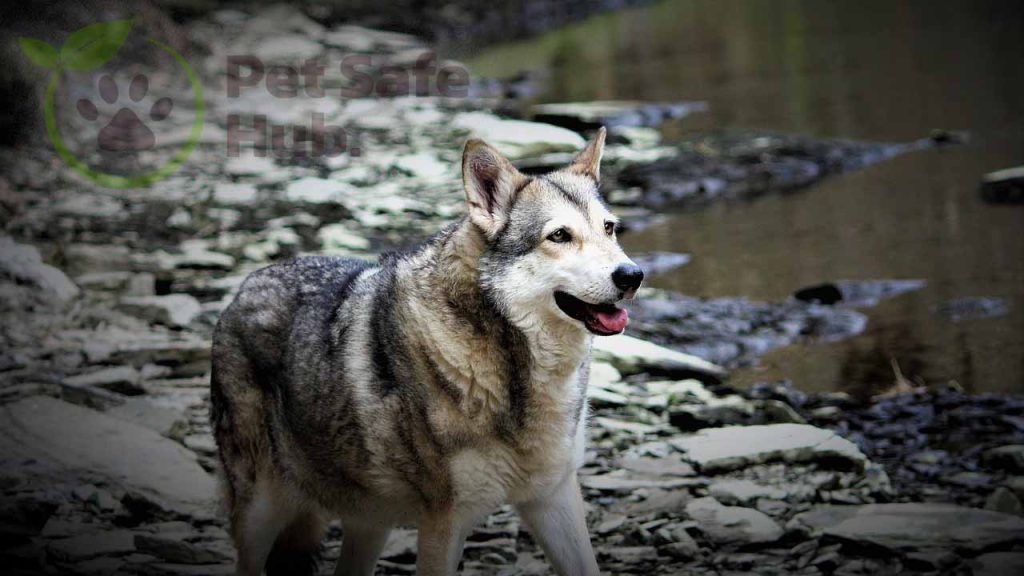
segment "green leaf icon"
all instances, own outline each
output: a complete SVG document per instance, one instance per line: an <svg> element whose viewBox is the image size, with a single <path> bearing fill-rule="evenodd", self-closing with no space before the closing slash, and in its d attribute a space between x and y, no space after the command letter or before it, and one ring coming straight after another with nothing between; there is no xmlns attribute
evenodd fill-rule
<svg viewBox="0 0 1024 576"><path fill-rule="evenodd" d="M57 68L60 56L57 50L46 42L42 40L26 37L19 37L19 43L22 50L31 61L36 64L52 70Z"/></svg>
<svg viewBox="0 0 1024 576"><path fill-rule="evenodd" d="M114 57L117 52L127 38L132 26L132 20L123 19L99 23L87 26L71 34L60 50L60 59L63 68L73 71L83 71L98 68Z"/></svg>

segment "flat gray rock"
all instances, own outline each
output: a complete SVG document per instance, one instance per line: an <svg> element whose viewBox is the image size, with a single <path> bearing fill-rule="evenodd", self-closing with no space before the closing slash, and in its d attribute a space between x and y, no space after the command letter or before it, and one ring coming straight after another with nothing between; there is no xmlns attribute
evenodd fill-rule
<svg viewBox="0 0 1024 576"><path fill-rule="evenodd" d="M732 470L772 460L780 460L791 463L821 460L839 461L854 468L863 469L868 463L866 456L851 442L830 431L808 425L788 424L764 425L705 429L694 435L670 440L671 445L684 453L684 457L705 473L714 473Z"/></svg>
<svg viewBox="0 0 1024 576"><path fill-rule="evenodd" d="M871 544L890 549L906 550L936 548L952 548L978 551L1001 544L1024 541L1024 518L985 510L940 503L896 503L855 506L825 506L797 515L792 521L825 535L848 541Z"/></svg>
<svg viewBox="0 0 1024 576"><path fill-rule="evenodd" d="M617 335L593 339L594 359L609 362L621 372L628 375L643 372L649 372L661 375L674 376L705 375L716 380L724 378L728 373L725 368L697 357L666 348L648 341L624 335Z"/></svg>
<svg viewBox="0 0 1024 576"><path fill-rule="evenodd" d="M723 505L713 498L705 497L688 502L685 509L688 516L698 522L699 528L709 540L719 545L773 542L781 538L784 532L782 528L766 515L754 509Z"/></svg>
<svg viewBox="0 0 1024 576"><path fill-rule="evenodd" d="M62 302L72 299L79 294L79 288L60 270L43 262L39 250L34 246L16 243L11 238L4 236L0 238L0 278L9 278L19 283L31 285L38 288L46 294Z"/></svg>
<svg viewBox="0 0 1024 576"><path fill-rule="evenodd" d="M1024 553L1018 552L994 552L981 555L970 561L973 576L1004 576L1024 573Z"/></svg>
<svg viewBox="0 0 1024 576"><path fill-rule="evenodd" d="M200 467L191 451L150 429L85 408L48 397L31 397L0 408L0 469L17 469L14 465L29 458L45 462L53 471L73 473L79 471L103 475L126 490L136 492L169 512L187 515L206 514L216 495L215 479Z"/></svg>

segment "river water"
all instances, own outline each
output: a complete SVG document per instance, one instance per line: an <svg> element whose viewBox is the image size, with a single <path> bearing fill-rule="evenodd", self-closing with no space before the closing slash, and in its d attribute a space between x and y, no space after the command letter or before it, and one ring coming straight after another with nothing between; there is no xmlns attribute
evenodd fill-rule
<svg viewBox="0 0 1024 576"><path fill-rule="evenodd" d="M661 127L668 140L715 128L765 129L819 136L882 141L911 141L939 128L970 131L970 145L914 153L789 194L671 213L665 223L622 237L628 251L664 250L691 253L690 265L649 279L649 285L698 296L779 300L806 285L841 279L920 278L928 286L866 310L870 320L865 334L840 342L790 346L768 354L757 367L737 371L733 383L787 378L806 391L841 390L861 395L892 383L891 357L897 360L904 374L934 385L954 380L970 392L1024 391L1024 205L986 205L978 195L979 177L987 171L1024 164L1024 7L1018 2L839 1L669 0L603 15L553 32L489 48L469 61L473 74L497 78L523 70L549 70L549 84L539 102L621 99L707 101L709 110ZM1010 312L998 317L952 320L936 312L947 300L965 297L1005 298Z"/></svg>

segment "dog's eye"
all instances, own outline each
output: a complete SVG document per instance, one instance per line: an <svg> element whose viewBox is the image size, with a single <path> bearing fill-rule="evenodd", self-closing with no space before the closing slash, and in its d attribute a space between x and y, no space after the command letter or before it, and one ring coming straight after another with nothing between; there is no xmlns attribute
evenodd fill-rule
<svg viewBox="0 0 1024 576"><path fill-rule="evenodd" d="M571 240L571 236L567 230L563 228L559 228L548 235L548 240L558 243L563 243L567 242Z"/></svg>
<svg viewBox="0 0 1024 576"><path fill-rule="evenodd" d="M604 223L604 227L606 234L610 236L614 234L616 230L616 225L613 221L608 221Z"/></svg>

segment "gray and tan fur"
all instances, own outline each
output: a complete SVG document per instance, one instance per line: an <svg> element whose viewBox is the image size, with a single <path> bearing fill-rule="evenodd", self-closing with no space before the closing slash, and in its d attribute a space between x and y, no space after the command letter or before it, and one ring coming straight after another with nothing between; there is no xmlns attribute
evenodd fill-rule
<svg viewBox="0 0 1024 576"><path fill-rule="evenodd" d="M587 530L576 470L582 461L591 334L582 322L563 313L552 294L561 290L588 304L606 304L633 296L642 276L620 248L614 234L615 219L598 196L599 165L604 139L604 129L568 168L535 178L522 175L490 145L469 141L462 162L469 215L412 252L385 256L378 262L307 256L253 272L219 322L213 345L212 418L225 478L225 489L240 575L312 573L325 519L341 518L344 536L336 574L370 575L393 525L417 525L419 575L455 574L465 538L475 523L504 503L513 503L559 574L598 574ZM611 277L624 269L632 273L624 283Z"/></svg>

